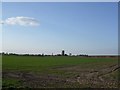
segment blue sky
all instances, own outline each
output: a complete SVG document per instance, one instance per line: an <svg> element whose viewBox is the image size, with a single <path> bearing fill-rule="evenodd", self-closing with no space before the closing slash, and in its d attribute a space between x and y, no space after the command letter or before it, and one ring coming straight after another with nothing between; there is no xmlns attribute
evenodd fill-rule
<svg viewBox="0 0 120 90"><path fill-rule="evenodd" d="M31 0L0 0L3 2L119 2L119 0L33 0L35 1Z"/></svg>
<svg viewBox="0 0 120 90"><path fill-rule="evenodd" d="M13 25L9 24L3 24L2 34L3 36L3 51L7 52L22 53L41 53L50 54L52 53L56 54L57 53L61 53L62 48L63 49L68 53L70 52L74 54L87 54L91 55L106 54L117 54L118 44L118 9L117 2L109 3L81 3L83 2L77 3L68 3L70 2L64 3L52 3L54 2L48 3L32 3L34 2L28 3L14 3L10 2L12 3L3 3L2 6L2 18L3 20L7 20L9 18L23 17L27 17L34 18L38 23L39 21L39 25L34 26L28 25L21 25L17 24Z"/></svg>

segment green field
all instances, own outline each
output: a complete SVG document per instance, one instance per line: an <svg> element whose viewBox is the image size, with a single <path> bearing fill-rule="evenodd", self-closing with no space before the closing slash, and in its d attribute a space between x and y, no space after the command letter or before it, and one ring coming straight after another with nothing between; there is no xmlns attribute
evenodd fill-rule
<svg viewBox="0 0 120 90"><path fill-rule="evenodd" d="M2 59L3 79L3 88L11 88L9 87L18 88L100 88L104 87L109 88L115 88L119 85L117 83L118 77L117 67L118 60L116 57L110 58L85 57L61 56L46 56L42 57L38 56L17 56L11 55L9 56L3 55Z"/></svg>

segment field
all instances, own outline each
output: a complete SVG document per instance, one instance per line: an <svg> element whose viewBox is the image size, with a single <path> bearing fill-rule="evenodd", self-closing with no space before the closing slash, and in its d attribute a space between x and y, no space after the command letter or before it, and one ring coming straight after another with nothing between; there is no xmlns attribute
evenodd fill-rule
<svg viewBox="0 0 120 90"><path fill-rule="evenodd" d="M89 57L61 56L46 56L42 57L38 56L17 56L11 55L9 56L3 55L2 59L3 79L2 87L5 88L117 88L118 86L118 70L117 72L118 66L118 61L117 57Z"/></svg>

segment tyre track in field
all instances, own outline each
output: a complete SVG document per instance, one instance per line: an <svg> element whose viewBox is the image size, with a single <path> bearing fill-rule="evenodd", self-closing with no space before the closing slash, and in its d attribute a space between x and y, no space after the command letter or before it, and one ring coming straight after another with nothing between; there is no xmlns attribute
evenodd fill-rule
<svg viewBox="0 0 120 90"><path fill-rule="evenodd" d="M99 70L92 71L86 75L85 76L86 78L90 80L91 79L96 80L97 79L101 81L104 81L103 77L102 79L103 76L111 73L120 69L120 65L119 67L116 63L115 65L112 65L106 68ZM80 81L81 77L79 75L77 78L77 82L79 82L80 84L81 80Z"/></svg>

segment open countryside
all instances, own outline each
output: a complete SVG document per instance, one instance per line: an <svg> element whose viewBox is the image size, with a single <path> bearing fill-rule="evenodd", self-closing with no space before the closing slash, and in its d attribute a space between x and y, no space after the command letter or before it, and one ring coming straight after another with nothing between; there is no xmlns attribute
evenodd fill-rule
<svg viewBox="0 0 120 90"><path fill-rule="evenodd" d="M2 81L2 89L19 89L17 88L24 89L30 89L55 88L81 88L81 89L85 88L89 89L90 88L119 88L120 84L119 80L120 72L119 74L120 67L118 63L118 56L119 58L118 51L118 2L3 2L0 4L2 11L0 10L2 14L2 20L0 20L0 26L3 30L0 30L0 52L2 68L1 67L2 78L0 78Z"/></svg>

